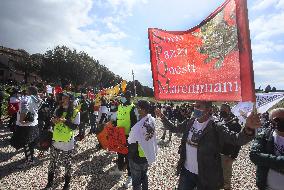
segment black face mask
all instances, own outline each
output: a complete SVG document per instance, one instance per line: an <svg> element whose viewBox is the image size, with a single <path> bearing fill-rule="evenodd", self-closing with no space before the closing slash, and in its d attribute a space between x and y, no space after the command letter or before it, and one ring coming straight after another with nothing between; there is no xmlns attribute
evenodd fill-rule
<svg viewBox="0 0 284 190"><path fill-rule="evenodd" d="M220 111L220 117L222 118L226 118L230 115L228 113L224 111Z"/></svg>
<svg viewBox="0 0 284 190"><path fill-rule="evenodd" d="M276 124L274 124L276 128L279 132L284 132L284 118L275 118L274 120L273 118L273 122Z"/></svg>

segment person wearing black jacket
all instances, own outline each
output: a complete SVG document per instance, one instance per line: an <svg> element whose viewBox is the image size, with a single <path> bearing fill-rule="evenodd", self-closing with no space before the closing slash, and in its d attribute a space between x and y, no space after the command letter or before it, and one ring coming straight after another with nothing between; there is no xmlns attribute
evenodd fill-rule
<svg viewBox="0 0 284 190"><path fill-rule="evenodd" d="M179 149L180 158L178 162L177 173L180 175L178 189L181 190L192 190L196 188L199 190L219 190L223 185L223 175L221 157L222 146L224 142L237 145L244 145L253 139L255 134L255 129L260 127L259 115L255 113L255 109L247 119L246 125L240 133L236 133L227 129L227 125L220 124L212 119L212 102L199 101L194 104L194 119L187 119L182 123L181 123L176 126L172 123L158 110L156 111L156 115L160 117L165 127L174 132L178 132L183 133L183 135Z"/></svg>
<svg viewBox="0 0 284 190"><path fill-rule="evenodd" d="M256 184L259 190L283 190L284 186L284 108L276 108L270 112L270 119L271 123L270 128L264 129L256 138L251 148L250 154L250 158L253 163L257 166L256 175Z"/></svg>
<svg viewBox="0 0 284 190"><path fill-rule="evenodd" d="M231 188L232 167L233 162L237 157L240 150L241 146L234 145L229 143L224 143L223 148L221 152L222 165L223 169L224 185L224 190L230 190ZM232 112L229 104L225 103L221 105L220 112L219 117L220 115L220 121L227 126L229 130L238 133L240 132L242 127L241 126L238 122L238 117L234 116Z"/></svg>
<svg viewBox="0 0 284 190"><path fill-rule="evenodd" d="M80 141L85 138L85 133L86 127L89 122L89 103L85 96L82 96L81 98L81 102L80 117L79 134L74 138L78 141Z"/></svg>
<svg viewBox="0 0 284 190"><path fill-rule="evenodd" d="M95 133L96 128L97 124L96 122L97 116L94 112L95 101L93 100L92 100L89 105L88 111L89 111L90 126L90 130L89 134L91 134Z"/></svg>

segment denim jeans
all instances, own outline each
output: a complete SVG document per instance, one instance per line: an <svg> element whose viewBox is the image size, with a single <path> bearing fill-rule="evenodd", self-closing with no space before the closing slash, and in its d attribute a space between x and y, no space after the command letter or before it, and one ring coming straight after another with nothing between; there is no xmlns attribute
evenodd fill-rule
<svg viewBox="0 0 284 190"><path fill-rule="evenodd" d="M180 175L179 181L178 190L193 190L197 187L198 179L198 175L197 175L193 173L192 173L183 167Z"/></svg>
<svg viewBox="0 0 284 190"><path fill-rule="evenodd" d="M142 186L142 190L148 190L148 178L147 174L148 168L148 163L139 164L135 163L132 159L129 159L129 165L131 173L132 182L133 190L141 190L141 184Z"/></svg>

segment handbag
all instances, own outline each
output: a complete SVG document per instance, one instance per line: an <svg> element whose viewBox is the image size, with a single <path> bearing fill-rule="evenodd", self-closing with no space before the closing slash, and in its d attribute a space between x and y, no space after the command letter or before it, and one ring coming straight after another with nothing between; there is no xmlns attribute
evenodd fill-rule
<svg viewBox="0 0 284 190"><path fill-rule="evenodd" d="M51 131L45 130L44 130L40 136L39 138L38 149L42 151L47 151L51 145L52 144L52 140L53 134Z"/></svg>
<svg viewBox="0 0 284 190"><path fill-rule="evenodd" d="M34 114L32 112L28 112L26 115L25 119L24 120L24 121L29 122L33 122L34 120Z"/></svg>

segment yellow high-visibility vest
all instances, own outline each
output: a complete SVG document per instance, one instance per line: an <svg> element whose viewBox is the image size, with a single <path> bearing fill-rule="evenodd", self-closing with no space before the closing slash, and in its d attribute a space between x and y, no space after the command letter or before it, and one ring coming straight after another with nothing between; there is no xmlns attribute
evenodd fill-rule
<svg viewBox="0 0 284 190"><path fill-rule="evenodd" d="M73 130L68 127L68 126L61 122L58 122L54 127L53 134L53 138L51 139L57 142L69 142L73 136L74 133ZM79 111L78 109L75 109L71 118L72 122L74 121ZM62 116L64 118L66 117L67 113L68 112L64 112Z"/></svg>
<svg viewBox="0 0 284 190"><path fill-rule="evenodd" d="M128 105L126 106L120 105L118 106L117 117L117 127L123 127L125 130L125 134L128 135L129 135L131 124L130 113L132 109L134 106L134 104L130 104L132 105Z"/></svg>
<svg viewBox="0 0 284 190"><path fill-rule="evenodd" d="M138 149L139 157L146 157L142 148L138 143Z"/></svg>

